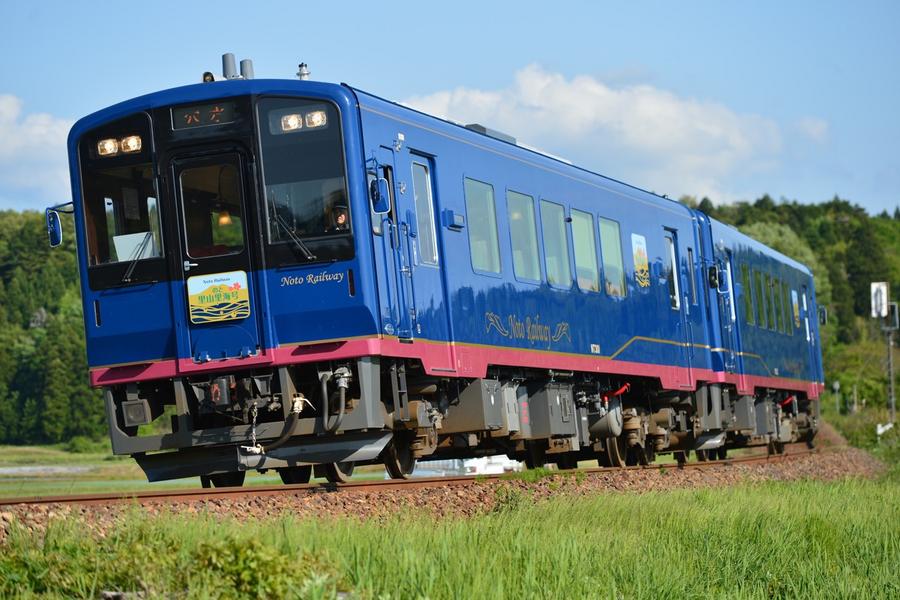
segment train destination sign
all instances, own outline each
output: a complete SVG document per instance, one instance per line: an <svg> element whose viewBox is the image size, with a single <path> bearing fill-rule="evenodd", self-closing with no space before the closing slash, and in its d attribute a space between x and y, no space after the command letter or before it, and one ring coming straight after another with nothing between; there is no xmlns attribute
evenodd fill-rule
<svg viewBox="0 0 900 600"><path fill-rule="evenodd" d="M172 124L174 130L186 129L231 123L238 119L236 103L232 102L218 102L211 104L177 107L172 109Z"/></svg>

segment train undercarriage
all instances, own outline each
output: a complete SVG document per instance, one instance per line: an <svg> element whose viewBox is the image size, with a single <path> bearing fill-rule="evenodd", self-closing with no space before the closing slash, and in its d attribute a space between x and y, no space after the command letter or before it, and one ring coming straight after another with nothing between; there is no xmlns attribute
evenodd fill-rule
<svg viewBox="0 0 900 600"><path fill-rule="evenodd" d="M739 395L733 387L709 382L691 393L660 390L657 380L587 373L493 367L483 379L441 378L427 375L418 361L371 356L340 362L295 365L236 373L127 384L104 389L114 453L133 455L151 481L200 476L204 486L241 485L247 470L276 470L285 483L305 483L315 474L336 483L347 480L356 465L383 463L391 478L409 478L418 461L475 457L502 454L534 468L553 463L562 470L576 467L579 461L596 460L602 467L653 463L657 455L672 453L680 463L695 455L698 460L724 458L730 449L766 445L771 453L782 453L785 444L803 440L811 445L817 429L818 404L801 393L759 388L754 395Z"/></svg>

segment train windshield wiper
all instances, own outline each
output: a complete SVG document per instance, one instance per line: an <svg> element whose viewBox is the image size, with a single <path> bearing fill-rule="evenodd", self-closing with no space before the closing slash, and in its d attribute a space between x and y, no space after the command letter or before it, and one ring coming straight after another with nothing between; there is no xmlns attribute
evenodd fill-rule
<svg viewBox="0 0 900 600"><path fill-rule="evenodd" d="M141 260L148 244L152 237L152 232L148 231L139 245L134 252L133 257L130 261L127 268L119 282L123 284L132 282L131 277L136 266L139 260Z"/></svg>
<svg viewBox="0 0 900 600"><path fill-rule="evenodd" d="M291 239L295 245L304 255L309 260L315 260L316 256L310 250L306 244L296 234L285 221L282 216L278 214L277 210L273 206L272 215L275 221Z"/></svg>

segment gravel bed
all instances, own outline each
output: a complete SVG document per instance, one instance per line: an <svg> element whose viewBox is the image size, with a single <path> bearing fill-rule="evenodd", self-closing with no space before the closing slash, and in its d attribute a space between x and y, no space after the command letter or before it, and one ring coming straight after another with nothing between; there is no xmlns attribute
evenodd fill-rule
<svg viewBox="0 0 900 600"><path fill-rule="evenodd" d="M806 479L835 480L850 477L873 478L884 471L884 465L863 451L848 447L832 446L819 453L785 461L761 464L733 464L700 469L654 469L593 473L582 472L551 475L534 482L512 479L475 481L471 484L403 490L363 491L303 490L293 494L260 497L250 494L236 498L200 500L175 504L149 504L139 509L152 516L163 514L205 514L239 520L270 518L289 514L298 517L326 518L345 517L364 519L385 519L400 514L425 514L435 517L468 517L502 508L504 503L527 494L530 503L564 495L575 497L601 493L620 492L642 493L680 488L695 489L728 486L736 484ZM51 505L7 507L0 515L0 546L11 527L19 525L41 535L52 519L77 520L102 539L115 529L124 515L133 513L134 505L120 504L101 506Z"/></svg>

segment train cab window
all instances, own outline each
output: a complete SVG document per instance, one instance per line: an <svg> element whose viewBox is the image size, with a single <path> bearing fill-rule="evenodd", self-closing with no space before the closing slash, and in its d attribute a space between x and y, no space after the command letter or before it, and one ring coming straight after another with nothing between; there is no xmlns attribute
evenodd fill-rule
<svg viewBox="0 0 900 600"><path fill-rule="evenodd" d="M91 266L159 257L163 255L159 207L151 164L144 164L99 170L84 179L84 203L87 235L88 261Z"/></svg>
<svg viewBox="0 0 900 600"><path fill-rule="evenodd" d="M507 204L510 233L513 256L513 264L516 277L533 282L539 282L541 278L540 262L537 239L534 202L531 196L512 191L507 191Z"/></svg>
<svg viewBox="0 0 900 600"><path fill-rule="evenodd" d="M763 281L763 275L759 271L755 270L753 272L755 285L754 294L756 301L756 312L757 322L760 327L766 328L766 324L765 287Z"/></svg>
<svg viewBox="0 0 900 600"><path fill-rule="evenodd" d="M179 178L184 215L188 255L194 258L224 255L240 252L244 247L244 234L240 175L234 164L216 164L182 170Z"/></svg>
<svg viewBox="0 0 900 600"><path fill-rule="evenodd" d="M782 281L782 287L781 291L782 299L782 304L784 312L783 317L784 318L785 332L789 335L793 335L793 327L790 312L789 287L786 282Z"/></svg>
<svg viewBox="0 0 900 600"><path fill-rule="evenodd" d="M664 261L663 274L668 283L668 289L670 300L670 307L674 310L680 310L680 300L679 281L675 249L673 238L667 235L665 239L666 248Z"/></svg>
<svg viewBox="0 0 900 600"><path fill-rule="evenodd" d="M541 225L548 282L551 286L569 289L572 283L568 245L565 211L564 206L541 199Z"/></svg>
<svg viewBox="0 0 900 600"><path fill-rule="evenodd" d="M258 102L260 139L267 225L268 253L274 263L341 260L353 257L351 210L346 183L344 158L339 113L333 105L326 102L293 98L262 98Z"/></svg>
<svg viewBox="0 0 900 600"><path fill-rule="evenodd" d="M579 288L588 291L599 292L600 288L596 246L592 214L573 209L571 210L573 243L575 255L576 279Z"/></svg>
<svg viewBox="0 0 900 600"><path fill-rule="evenodd" d="M432 191L432 185L428 166L414 161L412 165L413 188L416 210L417 237L419 253L423 263L431 265L438 265L438 256L436 234L435 230Z"/></svg>
<svg viewBox="0 0 900 600"><path fill-rule="evenodd" d="M619 223L599 216L598 221L605 290L608 295L616 297L624 297L626 293L625 279Z"/></svg>
<svg viewBox="0 0 900 600"><path fill-rule="evenodd" d="M492 185L472 179L466 178L464 183L467 217L466 221L470 245L471 263L476 271L499 274L501 270L494 194Z"/></svg>
<svg viewBox="0 0 900 600"><path fill-rule="evenodd" d="M755 322L752 289L750 271L749 267L745 264L741 264L741 277L744 315L746 323L753 325Z"/></svg>

